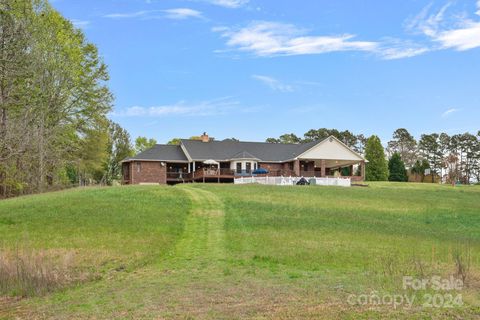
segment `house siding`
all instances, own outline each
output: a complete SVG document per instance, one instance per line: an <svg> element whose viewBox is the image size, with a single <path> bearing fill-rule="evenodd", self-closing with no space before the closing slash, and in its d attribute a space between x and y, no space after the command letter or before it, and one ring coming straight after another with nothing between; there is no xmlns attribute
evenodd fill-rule
<svg viewBox="0 0 480 320"><path fill-rule="evenodd" d="M166 165L162 166L161 162L147 161L131 161L130 164L130 184L152 183L167 184ZM137 167L140 165L140 168Z"/></svg>

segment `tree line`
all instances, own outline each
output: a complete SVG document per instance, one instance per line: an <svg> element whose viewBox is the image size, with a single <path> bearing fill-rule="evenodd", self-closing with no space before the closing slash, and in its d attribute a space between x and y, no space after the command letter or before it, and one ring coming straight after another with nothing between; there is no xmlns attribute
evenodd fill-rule
<svg viewBox="0 0 480 320"><path fill-rule="evenodd" d="M107 86L109 75L96 47L87 41L83 33L51 7L47 0L0 0L0 197L31 193L76 184L86 184L92 181L111 181L120 175L119 161L132 153L129 133L108 119L106 114L111 110L113 97Z"/></svg>
<svg viewBox="0 0 480 320"><path fill-rule="evenodd" d="M369 162L366 168L366 180L377 181L389 180L394 181L407 181L408 173L419 176L422 182L425 178L425 172L430 171L431 182L435 182L437 178L449 183L461 183L466 184L480 181L480 130L475 134L468 133L450 135L443 133L422 134L418 141L406 128L400 128L394 131L392 138L384 147L378 136L374 135L368 138L361 134L354 134L348 130L342 131L334 129L321 128L308 130L302 138L292 133L284 134L277 138L268 138L265 142L276 143L304 143L324 139L332 135L357 152L364 155Z"/></svg>

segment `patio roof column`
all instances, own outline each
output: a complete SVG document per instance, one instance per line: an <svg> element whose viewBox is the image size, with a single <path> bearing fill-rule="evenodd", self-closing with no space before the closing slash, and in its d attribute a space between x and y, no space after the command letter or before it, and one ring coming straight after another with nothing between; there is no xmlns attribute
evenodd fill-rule
<svg viewBox="0 0 480 320"><path fill-rule="evenodd" d="M365 181L365 161L363 161L360 163L361 169L361 176L363 181Z"/></svg>
<svg viewBox="0 0 480 320"><path fill-rule="evenodd" d="M326 175L326 160L322 159L321 162L321 177L325 177Z"/></svg>
<svg viewBox="0 0 480 320"><path fill-rule="evenodd" d="M300 162L298 159L294 161L294 167L293 165L294 172L296 176L300 176Z"/></svg>

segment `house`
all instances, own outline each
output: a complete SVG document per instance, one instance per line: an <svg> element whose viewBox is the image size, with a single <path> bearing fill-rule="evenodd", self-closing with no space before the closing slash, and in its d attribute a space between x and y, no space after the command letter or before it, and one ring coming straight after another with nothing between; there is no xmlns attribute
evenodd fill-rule
<svg viewBox="0 0 480 320"><path fill-rule="evenodd" d="M251 176L256 169L263 168L268 171L268 176L326 177L339 175L348 176L354 181L362 181L365 176L365 160L363 156L354 151L332 135L324 140L300 144L285 144L233 141L235 140L214 141L205 132L199 140L192 140L182 139L179 145L157 145L133 157L122 160L123 184L172 184L184 182L233 182L234 178L242 176Z"/></svg>

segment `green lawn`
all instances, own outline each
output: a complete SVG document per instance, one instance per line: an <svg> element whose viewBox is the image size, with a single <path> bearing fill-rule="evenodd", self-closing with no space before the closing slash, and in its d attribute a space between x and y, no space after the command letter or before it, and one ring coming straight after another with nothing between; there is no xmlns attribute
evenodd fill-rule
<svg viewBox="0 0 480 320"><path fill-rule="evenodd" d="M420 184L371 183L368 188L246 186L199 184L170 187L141 186L79 189L0 201L0 251L9 255L20 247L61 263L63 255L73 256L71 282L48 293L19 299L14 297L15 291L0 293L0 318L89 318L102 319L119 318L226 319L247 318L366 319L403 318L426 319L475 318L480 312L480 186L456 187ZM465 287L458 291L406 290L402 288L402 276L420 278L459 276L458 262L464 267ZM401 294L416 297L412 309L402 305L395 308L389 304L351 304L349 299L373 293L381 297ZM448 294L461 295L464 305L447 308L424 306L425 294L439 295L446 300Z"/></svg>

